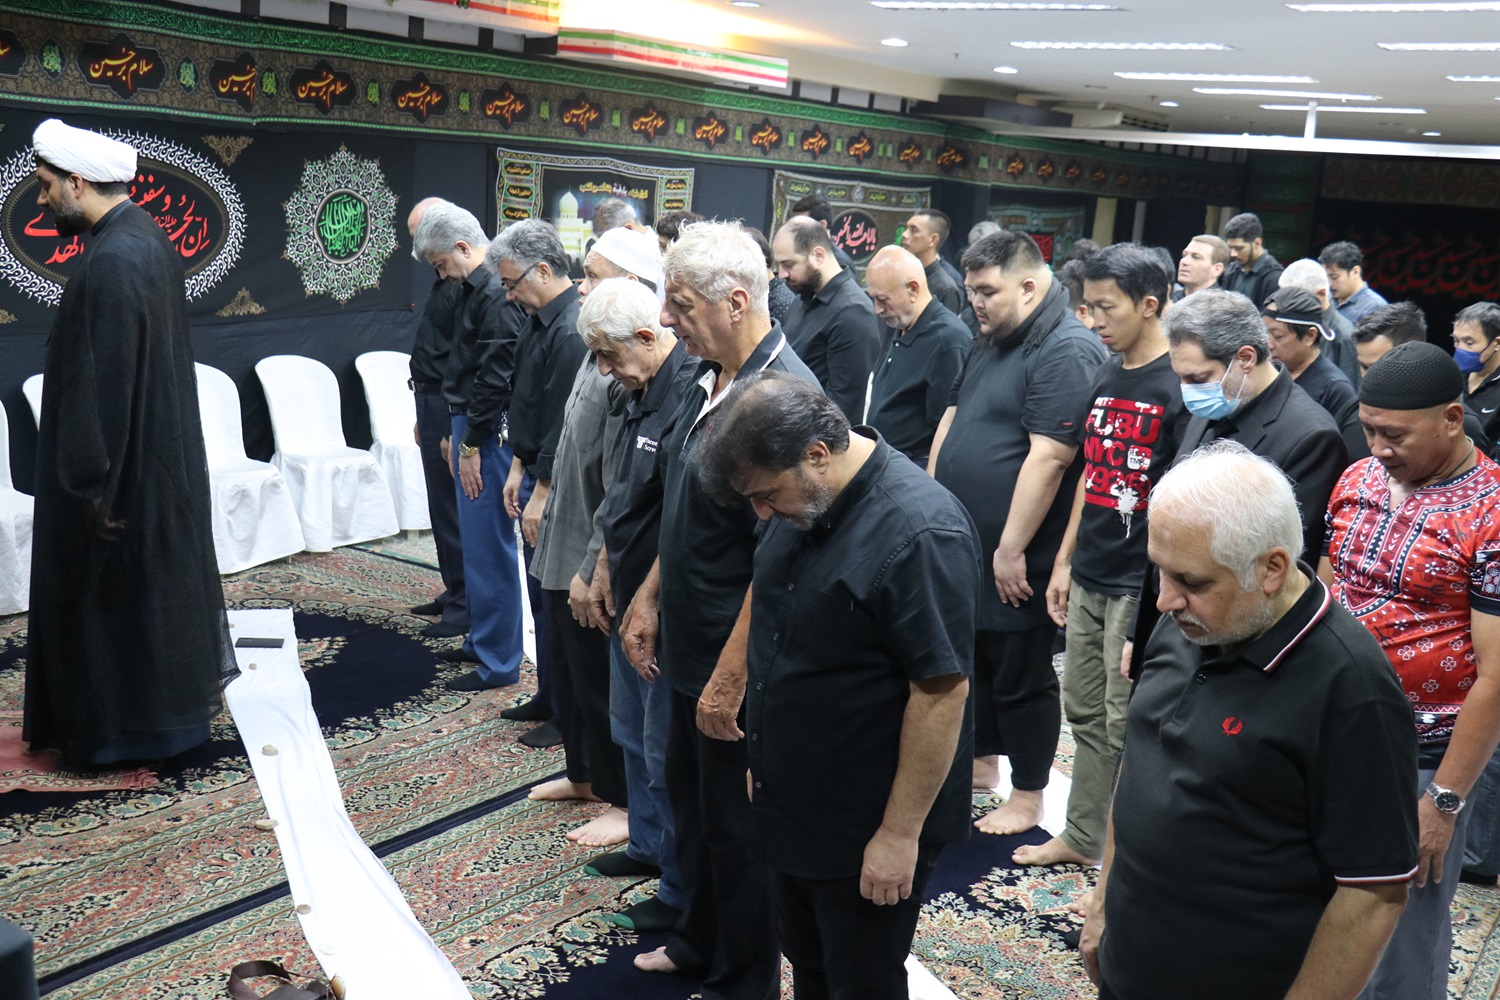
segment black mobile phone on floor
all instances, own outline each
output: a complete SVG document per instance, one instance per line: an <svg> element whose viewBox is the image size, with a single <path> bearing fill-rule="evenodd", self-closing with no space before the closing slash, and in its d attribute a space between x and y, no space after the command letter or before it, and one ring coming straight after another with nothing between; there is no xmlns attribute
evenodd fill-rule
<svg viewBox="0 0 1500 1000"><path fill-rule="evenodd" d="M284 644L284 638L278 637L239 637L234 645L238 648L281 648Z"/></svg>

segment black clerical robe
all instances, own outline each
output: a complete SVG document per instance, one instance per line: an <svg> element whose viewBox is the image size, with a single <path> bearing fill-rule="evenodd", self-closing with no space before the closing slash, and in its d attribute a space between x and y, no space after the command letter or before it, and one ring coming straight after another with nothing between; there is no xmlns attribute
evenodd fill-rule
<svg viewBox="0 0 1500 1000"><path fill-rule="evenodd" d="M209 486L180 257L148 213L127 201L110 210L84 238L82 266L65 288L48 346L39 432L24 729L33 750L58 749L72 766L171 756L207 737L207 724L219 709L221 684L236 674L212 540Z"/></svg>

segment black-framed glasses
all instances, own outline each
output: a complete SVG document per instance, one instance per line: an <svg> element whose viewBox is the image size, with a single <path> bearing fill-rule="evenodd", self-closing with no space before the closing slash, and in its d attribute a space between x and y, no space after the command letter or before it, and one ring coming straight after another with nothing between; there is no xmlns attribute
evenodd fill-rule
<svg viewBox="0 0 1500 1000"><path fill-rule="evenodd" d="M534 263L524 270L513 282L509 281L502 277L500 280L503 288L508 293L514 291L518 284L524 280L540 263L540 261Z"/></svg>

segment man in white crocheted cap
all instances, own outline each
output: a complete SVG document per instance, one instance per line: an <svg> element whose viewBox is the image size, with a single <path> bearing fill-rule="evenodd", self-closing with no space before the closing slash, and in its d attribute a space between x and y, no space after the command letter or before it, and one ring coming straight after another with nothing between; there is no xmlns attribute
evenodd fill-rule
<svg viewBox="0 0 1500 1000"><path fill-rule="evenodd" d="M153 218L128 198L136 172L136 151L126 143L54 120L45 121L34 133L39 206L50 211L61 236L80 237L83 253L63 293L48 345L39 431L24 729L32 750L58 749L67 767L82 768L172 757L209 738L209 722L220 708L220 685L236 673L215 558L206 457L198 407L181 257Z"/></svg>

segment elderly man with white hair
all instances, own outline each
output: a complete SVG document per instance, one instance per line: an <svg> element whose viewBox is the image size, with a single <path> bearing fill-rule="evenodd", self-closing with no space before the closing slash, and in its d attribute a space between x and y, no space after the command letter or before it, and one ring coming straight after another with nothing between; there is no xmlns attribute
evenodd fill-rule
<svg viewBox="0 0 1500 1000"><path fill-rule="evenodd" d="M1412 789L1417 744L1410 705L1378 644L1299 557L1302 528L1291 484L1275 465L1233 441L1220 441L1179 462L1153 489L1148 553L1161 572L1160 620L1144 652L1144 664L1129 707L1124 751L1099 883L1082 936L1085 965L1106 1000L1267 1000L1352 1000L1368 982L1405 906L1408 884L1417 870L1417 811Z"/></svg>

